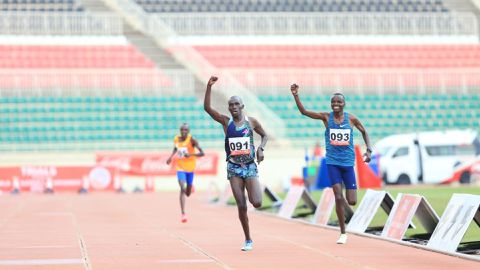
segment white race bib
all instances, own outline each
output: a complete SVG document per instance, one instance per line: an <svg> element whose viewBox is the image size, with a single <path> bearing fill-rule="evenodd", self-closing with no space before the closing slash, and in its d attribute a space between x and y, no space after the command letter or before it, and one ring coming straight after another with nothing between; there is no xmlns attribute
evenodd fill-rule
<svg viewBox="0 0 480 270"><path fill-rule="evenodd" d="M188 151L187 147L181 147L177 148L177 151L178 157L182 158L186 156L185 155L189 152Z"/></svg>
<svg viewBox="0 0 480 270"><path fill-rule="evenodd" d="M330 139L330 143L331 145L340 146L346 146L350 144L351 132L351 130L349 129L330 129L330 135L329 133Z"/></svg>
<svg viewBox="0 0 480 270"><path fill-rule="evenodd" d="M230 153L232 156L243 155L248 155L251 153L250 148L250 137L236 137L232 138L229 138L229 145Z"/></svg>

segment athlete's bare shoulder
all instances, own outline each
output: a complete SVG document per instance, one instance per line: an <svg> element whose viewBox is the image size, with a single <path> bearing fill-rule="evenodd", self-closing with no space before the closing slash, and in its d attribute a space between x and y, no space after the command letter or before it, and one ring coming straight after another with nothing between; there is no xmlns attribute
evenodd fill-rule
<svg viewBox="0 0 480 270"><path fill-rule="evenodd" d="M248 120L251 124L253 129L254 128L258 126L260 126L260 125L259 121L255 118L250 116L248 116Z"/></svg>
<svg viewBox="0 0 480 270"><path fill-rule="evenodd" d="M191 143L193 147L194 146L198 144L198 142L192 135L191 139Z"/></svg>
<svg viewBox="0 0 480 270"><path fill-rule="evenodd" d="M356 123L360 121L359 120L357 116L351 113L348 113L349 119L352 123Z"/></svg>
<svg viewBox="0 0 480 270"><path fill-rule="evenodd" d="M322 118L320 119L324 120L328 120L330 113L331 112L318 112L319 116L320 114Z"/></svg>

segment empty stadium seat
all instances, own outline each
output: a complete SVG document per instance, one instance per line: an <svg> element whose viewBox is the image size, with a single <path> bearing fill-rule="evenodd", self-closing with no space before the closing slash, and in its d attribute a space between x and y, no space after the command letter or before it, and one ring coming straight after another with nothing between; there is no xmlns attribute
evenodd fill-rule
<svg viewBox="0 0 480 270"><path fill-rule="evenodd" d="M460 72L455 76L445 76L450 72L457 70L477 70L480 66L480 45L474 45L250 45L228 46L195 46L194 48L213 65L235 76L240 82L249 87L275 87L288 85L294 80L305 86L330 87L378 87L380 81L382 87L398 87L400 75L403 87L429 87L471 85L479 85L480 79L477 74L472 74L465 72ZM431 72L426 78L419 79L399 71L410 71L414 76L420 71ZM340 76L344 72L351 71L345 76ZM347 75L354 74L355 78Z"/></svg>
<svg viewBox="0 0 480 270"><path fill-rule="evenodd" d="M480 67L480 45L384 45L380 46L372 45L334 45L330 46L318 45L287 45L281 46L247 45L243 46L196 46L195 49L214 65L220 68L339 68L433 68Z"/></svg>
<svg viewBox="0 0 480 270"><path fill-rule="evenodd" d="M346 94L347 111L359 117L369 132L372 142L386 136L397 133L413 132L421 130L438 130L479 127L478 120L480 116L480 94L433 94L399 95L395 94L377 95L352 95ZM313 120L300 114L290 95L263 95L259 98L286 121L288 137L294 141L300 142L323 140L324 127L322 122ZM330 111L330 95L301 94L302 102L307 109L315 111ZM357 140L361 140L361 136L357 136Z"/></svg>
<svg viewBox="0 0 480 270"><path fill-rule="evenodd" d="M85 10L83 6L79 0L0 0L0 11L20 11L43 12L81 12Z"/></svg>
<svg viewBox="0 0 480 270"><path fill-rule="evenodd" d="M14 143L57 143L130 141L143 142L165 140L171 140L178 131L180 123L187 122L191 125L193 134L201 140L218 140L223 138L223 133L207 114L203 112L203 108L193 96L180 97L176 96L157 96L122 97L118 96L100 97L79 96L75 97L43 96L37 97L0 97L0 114L5 117L0 118L0 141Z"/></svg>
<svg viewBox="0 0 480 270"><path fill-rule="evenodd" d="M107 46L64 46L48 45L44 46L32 45L0 45L0 68L17 68L30 69L39 68L43 69L50 68L153 68L155 65L133 46L129 45Z"/></svg>
<svg viewBox="0 0 480 270"><path fill-rule="evenodd" d="M419 0L415 1L405 0L394 1L388 0L369 0L365 1L351 0L307 0L303 1L295 0L279 0L275 1L267 0L252 0L248 1L228 0L194 0L190 1L178 0L167 1L159 0L135 0L146 12L155 13L184 12L182 13L213 12L446 12L449 10L443 5L443 1L439 0L434 1L430 0Z"/></svg>

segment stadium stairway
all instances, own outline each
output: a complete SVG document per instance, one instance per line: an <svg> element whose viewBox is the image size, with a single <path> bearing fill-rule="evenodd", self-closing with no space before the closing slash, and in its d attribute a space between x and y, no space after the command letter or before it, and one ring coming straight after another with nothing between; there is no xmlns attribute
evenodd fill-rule
<svg viewBox="0 0 480 270"><path fill-rule="evenodd" d="M184 71L189 71L162 48L157 43L154 38L148 36L132 27L127 20L124 19L123 32L128 41L133 45L141 52L154 62L159 68L173 70L171 69L176 69ZM104 1L94 0L82 0L83 4L87 10L99 12L114 12ZM200 80L196 79L195 82L195 93L198 98L203 98L205 86ZM214 101L220 97L213 96Z"/></svg>
<svg viewBox="0 0 480 270"><path fill-rule="evenodd" d="M477 17L479 26L479 35L480 33L480 8L477 7L472 1L473 0L443 0L443 5L453 11L460 12L472 12Z"/></svg>
<svg viewBox="0 0 480 270"><path fill-rule="evenodd" d="M181 65L172 57L161 48L157 45L153 38L148 37L132 27L124 20L124 24L123 29L124 34L130 43L136 47L144 54L150 59L154 61L158 67L166 69L183 69L182 65ZM93 0L83 0L83 3L86 8L91 11L102 12L113 12L103 1Z"/></svg>
<svg viewBox="0 0 480 270"><path fill-rule="evenodd" d="M155 63L159 68L173 70L171 69L176 69L189 72L187 68L181 64L169 53L164 49L160 47L153 37L151 37L137 30L124 18L123 20L124 24L123 29L124 34L130 43ZM83 0L83 4L87 10L102 12L116 12L103 0ZM195 78L195 96L199 102L203 100L206 85L199 79ZM212 104L225 104L225 98L217 93L213 92L212 95ZM224 110L220 109L221 113L227 113L226 106Z"/></svg>

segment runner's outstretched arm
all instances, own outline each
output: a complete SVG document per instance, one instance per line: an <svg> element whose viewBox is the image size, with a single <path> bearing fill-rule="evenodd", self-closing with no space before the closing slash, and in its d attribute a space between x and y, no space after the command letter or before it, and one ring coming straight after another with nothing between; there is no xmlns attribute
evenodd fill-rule
<svg viewBox="0 0 480 270"><path fill-rule="evenodd" d="M221 114L217 111L211 107L211 89L212 85L216 83L218 79L217 77L213 76L209 79L209 80L207 84L204 101L204 109L213 119L221 124L225 127L228 122L229 118L226 116Z"/></svg>
<svg viewBox="0 0 480 270"><path fill-rule="evenodd" d="M199 152L194 154L194 156L199 157L201 157L205 155L202 148L199 145L198 141L192 138L192 143L193 147L197 148L199 151ZM188 154L187 158L189 156Z"/></svg>
<svg viewBox="0 0 480 270"><path fill-rule="evenodd" d="M350 117L351 121L356 128L361 132L363 139L367 147L367 149L363 156L365 157L364 162L368 163L369 162L371 161L371 154L372 150L370 142L369 136L365 128L357 117L351 114L350 113Z"/></svg>
<svg viewBox="0 0 480 270"><path fill-rule="evenodd" d="M176 153L177 151L177 147L174 147L172 152L169 158L168 158L166 163L169 165L171 162L173 157Z"/></svg>
<svg viewBox="0 0 480 270"><path fill-rule="evenodd" d="M322 112L315 112L306 110L301 102L298 94L299 86L296 84L292 84L290 89L295 100L297 107L301 113L301 114L309 117L314 119L318 119L324 121L324 122L328 121L328 113Z"/></svg>
<svg viewBox="0 0 480 270"><path fill-rule="evenodd" d="M268 140L268 137L266 133L261 125L258 120L252 117L249 117L253 125L253 130L254 128L255 132L261 136L261 142L258 148L257 149L257 161L260 165L260 162L264 160L264 149Z"/></svg>

